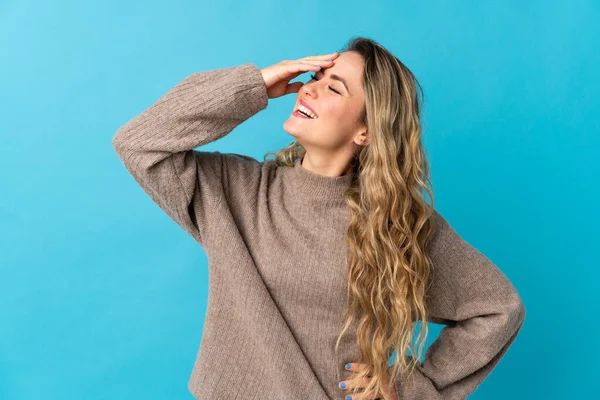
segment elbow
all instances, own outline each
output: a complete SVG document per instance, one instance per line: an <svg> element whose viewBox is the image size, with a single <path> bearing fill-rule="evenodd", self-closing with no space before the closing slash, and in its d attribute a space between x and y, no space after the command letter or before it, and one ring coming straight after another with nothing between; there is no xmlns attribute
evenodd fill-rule
<svg viewBox="0 0 600 400"><path fill-rule="evenodd" d="M113 148L118 152L122 150L123 148L128 147L128 143L131 139L131 135L132 131L131 126L132 121L130 121L125 124L116 130L117 131L113 134L112 141Z"/></svg>
<svg viewBox="0 0 600 400"><path fill-rule="evenodd" d="M132 148L134 148L128 141L127 135L125 129L121 128L114 134L111 142L114 150L123 162L126 162L132 152Z"/></svg>
<svg viewBox="0 0 600 400"><path fill-rule="evenodd" d="M115 150L116 151L118 152L122 143L120 132L120 130L114 134L114 135L112 139L112 145Z"/></svg>
<svg viewBox="0 0 600 400"><path fill-rule="evenodd" d="M518 320L519 322L518 327L520 328L524 322L526 311L525 313L525 308L523 303L521 300L518 312Z"/></svg>
<svg viewBox="0 0 600 400"><path fill-rule="evenodd" d="M523 302L519 295L515 293L515 294L510 302L507 303L506 314L508 323L507 324L513 333L519 331L524 322L526 312L525 311L525 307Z"/></svg>

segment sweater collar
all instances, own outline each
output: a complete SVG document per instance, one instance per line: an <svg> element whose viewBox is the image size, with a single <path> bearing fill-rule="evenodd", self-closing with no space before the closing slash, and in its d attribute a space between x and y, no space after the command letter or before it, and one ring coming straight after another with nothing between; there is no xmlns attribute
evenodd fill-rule
<svg viewBox="0 0 600 400"><path fill-rule="evenodd" d="M352 181L352 174L348 174L337 177L332 177L318 174L305 168L301 165L302 157L295 161L294 167L290 170L294 181L294 186L302 195L318 199L329 200L343 200L344 193L349 188Z"/></svg>

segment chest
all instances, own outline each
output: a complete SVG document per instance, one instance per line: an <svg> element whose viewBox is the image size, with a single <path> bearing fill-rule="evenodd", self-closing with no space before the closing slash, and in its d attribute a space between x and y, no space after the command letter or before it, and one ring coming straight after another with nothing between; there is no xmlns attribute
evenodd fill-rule
<svg viewBox="0 0 600 400"><path fill-rule="evenodd" d="M346 272L346 252L347 246L345 237L348 220L346 208L321 205L311 207L291 208L281 207L271 212L271 218L263 220L252 241L252 249L256 267L272 297L282 311L291 316L300 314L304 319L314 319L318 321L329 318L338 318L345 306L347 281Z"/></svg>

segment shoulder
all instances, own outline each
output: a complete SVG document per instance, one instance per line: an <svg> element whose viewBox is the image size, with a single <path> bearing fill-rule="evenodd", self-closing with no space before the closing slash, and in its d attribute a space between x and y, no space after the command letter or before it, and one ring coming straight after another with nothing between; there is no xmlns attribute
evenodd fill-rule
<svg viewBox="0 0 600 400"><path fill-rule="evenodd" d="M274 160L268 160L260 161L253 157L247 155L236 153L222 153L217 151L213 153L220 160L223 184L227 188L234 190L237 188L244 190L249 190L254 187L258 188L263 181L268 181L274 178L277 166Z"/></svg>
<svg viewBox="0 0 600 400"><path fill-rule="evenodd" d="M268 160L260 161L253 157L247 155L236 153L225 153L215 152L218 153L224 168L234 172L263 172L267 170L277 169L277 166L274 160Z"/></svg>
<svg viewBox="0 0 600 400"><path fill-rule="evenodd" d="M441 213L434 209L431 219L434 225L434 232L430 244L432 252L439 253L440 251L461 250L471 251L475 250L455 229L452 225Z"/></svg>
<svg viewBox="0 0 600 400"><path fill-rule="evenodd" d="M511 283L496 264L456 231L446 218L436 211L433 215L436 227L428 248L432 263L432 274L439 281L451 288L465 287L466 291L475 289L478 283L484 283L489 286L486 290L501 287L512 289Z"/></svg>

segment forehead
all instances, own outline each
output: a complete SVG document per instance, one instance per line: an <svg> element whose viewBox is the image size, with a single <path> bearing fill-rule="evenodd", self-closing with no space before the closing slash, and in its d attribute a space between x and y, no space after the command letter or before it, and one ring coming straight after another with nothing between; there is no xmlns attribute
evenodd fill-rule
<svg viewBox="0 0 600 400"><path fill-rule="evenodd" d="M362 87L362 77L364 61L358 53L351 51L341 52L337 59L335 59L333 67L325 68L330 71L327 73L334 73L342 77L347 82L350 87L350 90L355 89L354 91Z"/></svg>

